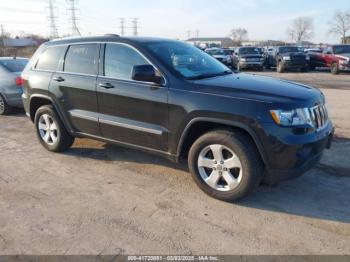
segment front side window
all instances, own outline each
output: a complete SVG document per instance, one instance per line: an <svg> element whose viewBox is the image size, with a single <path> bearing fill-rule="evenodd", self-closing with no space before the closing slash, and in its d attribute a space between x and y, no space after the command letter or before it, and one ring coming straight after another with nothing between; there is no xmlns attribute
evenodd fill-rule
<svg viewBox="0 0 350 262"><path fill-rule="evenodd" d="M42 70L52 71L56 71L58 68L59 63L62 56L66 48L65 46L57 46L55 47L50 47L43 52L39 57L39 59L36 65L35 69Z"/></svg>
<svg viewBox="0 0 350 262"><path fill-rule="evenodd" d="M79 44L70 46L67 53L65 58L64 69L65 72L75 73L82 74L95 75L97 74L98 58L98 44Z"/></svg>
<svg viewBox="0 0 350 262"><path fill-rule="evenodd" d="M349 54L350 52L350 45L344 45L340 46L335 46L334 49L334 53L337 54Z"/></svg>
<svg viewBox="0 0 350 262"><path fill-rule="evenodd" d="M211 56L195 47L188 44L176 41L163 41L161 42L151 42L147 44L148 50L169 69L173 71L186 79L191 80L207 78L226 74L230 74L233 72L230 69Z"/></svg>
<svg viewBox="0 0 350 262"><path fill-rule="evenodd" d="M141 56L137 51L125 45L119 44L106 44L105 53L104 76L118 79L131 80L132 78L132 71L134 66L141 65L145 65L149 64L146 59Z"/></svg>

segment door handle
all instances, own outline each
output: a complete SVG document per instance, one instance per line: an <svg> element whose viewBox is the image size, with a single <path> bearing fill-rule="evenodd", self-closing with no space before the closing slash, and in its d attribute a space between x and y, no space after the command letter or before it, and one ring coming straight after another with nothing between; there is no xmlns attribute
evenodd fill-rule
<svg viewBox="0 0 350 262"><path fill-rule="evenodd" d="M54 77L53 80L58 82L62 82L66 80L65 79L59 76L60 77Z"/></svg>
<svg viewBox="0 0 350 262"><path fill-rule="evenodd" d="M103 88L108 89L114 88L114 86L112 84L108 83L100 83L99 86Z"/></svg>

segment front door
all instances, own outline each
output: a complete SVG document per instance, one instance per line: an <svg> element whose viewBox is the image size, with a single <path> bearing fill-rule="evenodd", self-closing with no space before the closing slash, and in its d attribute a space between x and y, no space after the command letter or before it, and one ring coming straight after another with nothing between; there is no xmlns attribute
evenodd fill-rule
<svg viewBox="0 0 350 262"><path fill-rule="evenodd" d="M101 61L103 61L102 71L97 80L97 93L99 109L99 121L101 132L104 137L124 143L161 151L167 151L168 125L168 91L167 87L150 83L135 81L131 78L133 66L140 65L150 64L148 60L137 50L133 47L122 43L109 43L105 45Z"/></svg>

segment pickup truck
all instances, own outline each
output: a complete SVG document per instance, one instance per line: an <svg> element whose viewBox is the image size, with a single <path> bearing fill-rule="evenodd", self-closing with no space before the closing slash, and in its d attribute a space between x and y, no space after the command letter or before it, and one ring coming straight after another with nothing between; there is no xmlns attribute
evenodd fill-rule
<svg viewBox="0 0 350 262"><path fill-rule="evenodd" d="M324 49L322 53L314 52L309 52L310 60L310 69L314 69L317 67L326 67L330 68L332 74L338 74L342 71L350 71L350 45L333 45L328 47Z"/></svg>

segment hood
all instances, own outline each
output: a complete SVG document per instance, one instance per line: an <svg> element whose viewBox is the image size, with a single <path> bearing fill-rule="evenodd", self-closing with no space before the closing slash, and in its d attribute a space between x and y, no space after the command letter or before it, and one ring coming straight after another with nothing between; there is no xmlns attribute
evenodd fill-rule
<svg viewBox="0 0 350 262"><path fill-rule="evenodd" d="M336 56L340 58L344 58L348 60L350 60L350 53L346 53L342 54L337 54Z"/></svg>
<svg viewBox="0 0 350 262"><path fill-rule="evenodd" d="M213 55L214 58L225 58L229 55Z"/></svg>
<svg viewBox="0 0 350 262"><path fill-rule="evenodd" d="M237 98L253 100L269 103L273 103L284 104L285 108L294 108L296 103L305 107L310 107L320 103L324 103L324 96L318 89L305 85L288 81L277 79L270 77L261 76L243 73L235 73L229 75L213 78L198 80L194 81L197 85L201 92L209 93Z"/></svg>

